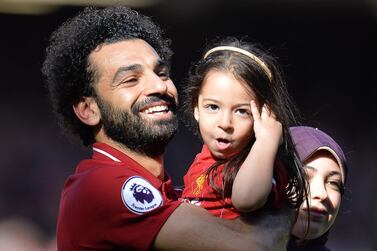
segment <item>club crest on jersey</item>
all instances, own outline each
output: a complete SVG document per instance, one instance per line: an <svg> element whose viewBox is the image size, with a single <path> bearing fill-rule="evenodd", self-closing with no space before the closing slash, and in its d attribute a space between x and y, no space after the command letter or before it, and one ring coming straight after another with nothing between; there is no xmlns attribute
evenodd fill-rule
<svg viewBox="0 0 377 251"><path fill-rule="evenodd" d="M121 193L123 202L128 209L134 213L138 214L142 214L153 210L161 206L163 202L161 194L158 190L147 181L141 177L137 176L132 176L123 184Z"/></svg>

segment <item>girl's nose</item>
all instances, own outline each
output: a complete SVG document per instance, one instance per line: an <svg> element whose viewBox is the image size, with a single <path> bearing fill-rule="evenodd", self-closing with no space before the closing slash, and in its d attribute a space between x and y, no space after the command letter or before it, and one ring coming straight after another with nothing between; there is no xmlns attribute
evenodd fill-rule
<svg viewBox="0 0 377 251"><path fill-rule="evenodd" d="M232 128L232 117L230 113L228 112L225 112L221 113L219 120L218 127L219 127L224 130L230 130L228 129Z"/></svg>

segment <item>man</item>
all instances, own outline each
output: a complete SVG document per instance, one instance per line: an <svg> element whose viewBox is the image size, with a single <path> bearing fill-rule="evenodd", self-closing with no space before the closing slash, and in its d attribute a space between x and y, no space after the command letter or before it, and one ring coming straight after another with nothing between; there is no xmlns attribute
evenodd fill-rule
<svg viewBox="0 0 377 251"><path fill-rule="evenodd" d="M163 156L165 147L173 136L177 128L176 108L177 102L177 91L169 76L169 61L171 54L168 41L162 38L161 31L149 18L124 7L99 9L88 8L64 24L53 33L42 70L46 78L53 107L64 129L80 136L84 145L93 145L93 158L81 162L73 175L68 178L62 193L57 230L58 250L145 250L149 249L164 250L283 250L289 234L290 216L286 211L242 220L226 221L210 216L204 209L177 201L170 178L164 173Z"/></svg>

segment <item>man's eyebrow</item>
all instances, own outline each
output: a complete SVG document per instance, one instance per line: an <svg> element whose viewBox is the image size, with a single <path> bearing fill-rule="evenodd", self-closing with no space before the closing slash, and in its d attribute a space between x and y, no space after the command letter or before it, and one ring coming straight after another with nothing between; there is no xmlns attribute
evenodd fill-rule
<svg viewBox="0 0 377 251"><path fill-rule="evenodd" d="M169 64L165 61L160 59L160 60L157 61L154 68L156 70L163 68L169 68Z"/></svg>
<svg viewBox="0 0 377 251"><path fill-rule="evenodd" d="M133 65L123 66L119 68L118 69L114 75L112 83L113 82L119 77L120 73L121 74L128 71L140 71L142 70L142 66L139 64L131 64Z"/></svg>

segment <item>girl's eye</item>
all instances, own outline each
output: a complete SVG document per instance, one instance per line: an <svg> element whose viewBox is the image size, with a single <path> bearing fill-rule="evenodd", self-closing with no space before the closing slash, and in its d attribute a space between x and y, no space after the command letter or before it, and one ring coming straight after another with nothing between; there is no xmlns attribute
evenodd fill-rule
<svg viewBox="0 0 377 251"><path fill-rule="evenodd" d="M204 106L206 107L205 108L210 111L214 111L218 110L218 106L214 104L208 104Z"/></svg>
<svg viewBox="0 0 377 251"><path fill-rule="evenodd" d="M235 112L242 115L246 115L249 116L250 115L250 111L249 111L246 109L239 109Z"/></svg>

